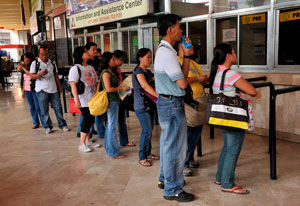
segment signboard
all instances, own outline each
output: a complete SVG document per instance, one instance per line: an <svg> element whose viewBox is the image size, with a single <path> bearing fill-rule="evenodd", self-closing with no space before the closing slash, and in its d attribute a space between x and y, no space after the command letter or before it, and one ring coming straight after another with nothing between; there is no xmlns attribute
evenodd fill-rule
<svg viewBox="0 0 300 206"><path fill-rule="evenodd" d="M232 42L236 41L236 28L231 28L233 29L224 29L223 32L223 42L230 42L234 41Z"/></svg>
<svg viewBox="0 0 300 206"><path fill-rule="evenodd" d="M244 16L240 17L242 18L242 24L249 24L262 23L266 22L266 15L264 12L263 14L259 14L253 15Z"/></svg>
<svg viewBox="0 0 300 206"><path fill-rule="evenodd" d="M36 11L41 10L41 0L31 0L31 14L33 15Z"/></svg>
<svg viewBox="0 0 300 206"><path fill-rule="evenodd" d="M300 19L300 10L294 10L296 11L292 11L283 13L280 14L280 22L282 22L296 20Z"/></svg>
<svg viewBox="0 0 300 206"><path fill-rule="evenodd" d="M91 26L120 20L139 16L148 14L148 8L149 8L147 0L122 0L103 6L83 12L69 16L70 25L70 29L74 29Z"/></svg>

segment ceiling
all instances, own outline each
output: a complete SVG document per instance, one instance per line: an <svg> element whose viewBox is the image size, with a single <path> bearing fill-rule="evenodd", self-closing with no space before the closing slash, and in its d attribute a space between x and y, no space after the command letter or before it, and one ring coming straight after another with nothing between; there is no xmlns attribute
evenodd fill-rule
<svg viewBox="0 0 300 206"><path fill-rule="evenodd" d="M0 29L8 29L21 30L23 29L23 25L21 17L20 0L0 0ZM30 0L23 0L23 2L25 14L26 25L24 27L25 31L30 29L30 4ZM46 14L50 12L52 8L51 7L51 0L44 0L45 12ZM58 8L60 6L64 5L64 0L52 0L53 2L53 6L54 8Z"/></svg>

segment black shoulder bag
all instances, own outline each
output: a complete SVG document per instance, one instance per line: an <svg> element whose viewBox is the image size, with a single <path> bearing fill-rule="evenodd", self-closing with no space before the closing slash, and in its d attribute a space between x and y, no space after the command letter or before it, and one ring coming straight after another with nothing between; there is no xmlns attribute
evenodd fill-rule
<svg viewBox="0 0 300 206"><path fill-rule="evenodd" d="M36 80L32 79L30 79L30 85L31 91L35 91ZM38 60L35 60L36 64L35 69L35 74L37 74L40 68L40 64Z"/></svg>
<svg viewBox="0 0 300 206"><path fill-rule="evenodd" d="M79 79L77 83L76 83L78 94L83 94L85 89L85 85L84 82L81 81L81 71L78 65L77 68L79 76Z"/></svg>

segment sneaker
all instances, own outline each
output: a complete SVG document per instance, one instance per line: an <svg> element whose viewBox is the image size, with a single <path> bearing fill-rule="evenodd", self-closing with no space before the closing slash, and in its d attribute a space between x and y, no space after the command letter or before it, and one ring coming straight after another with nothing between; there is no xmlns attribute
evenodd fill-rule
<svg viewBox="0 0 300 206"><path fill-rule="evenodd" d="M87 147L90 147L97 148L101 147L101 145L97 143L88 142Z"/></svg>
<svg viewBox="0 0 300 206"><path fill-rule="evenodd" d="M54 131L50 128L46 128L45 133L46 131L46 134L52 133Z"/></svg>
<svg viewBox="0 0 300 206"><path fill-rule="evenodd" d="M85 153L93 151L92 150L84 144L83 145L78 147L80 149L78 150Z"/></svg>
<svg viewBox="0 0 300 206"><path fill-rule="evenodd" d="M66 132L67 132L71 130L66 126L62 127L64 128L60 128L61 131Z"/></svg>
<svg viewBox="0 0 300 206"><path fill-rule="evenodd" d="M160 181L158 181L158 186L160 189L164 189L164 182Z"/></svg>
<svg viewBox="0 0 300 206"><path fill-rule="evenodd" d="M183 171L183 176L192 176L193 174L192 170L189 168L185 168Z"/></svg>
<svg viewBox="0 0 300 206"><path fill-rule="evenodd" d="M164 199L169 200L175 200L179 202L189 202L194 200L195 196L193 194L185 192L186 191L182 191L182 192L176 195L172 196L164 196Z"/></svg>

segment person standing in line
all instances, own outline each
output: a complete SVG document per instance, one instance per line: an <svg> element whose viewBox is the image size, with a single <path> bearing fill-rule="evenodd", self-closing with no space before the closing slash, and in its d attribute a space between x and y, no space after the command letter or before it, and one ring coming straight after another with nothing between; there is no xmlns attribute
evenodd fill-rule
<svg viewBox="0 0 300 206"><path fill-rule="evenodd" d="M129 90L130 88L126 86L122 87L119 86L118 79L113 71L116 66L114 58L112 53L108 52L104 52L101 58L100 65L102 72L100 78L100 82L102 86L106 91L108 96L109 104L107 110L107 121L105 129L105 146L106 154L112 159L122 159L127 156L121 154L117 141L117 126L118 118L119 98L118 94L119 90Z"/></svg>
<svg viewBox="0 0 300 206"><path fill-rule="evenodd" d="M202 133L203 125L198 125L200 126L193 127L187 126L187 155L183 173L184 176L193 176L193 171L189 168L197 168L199 167L199 163L195 163L194 160L194 152ZM208 83L208 77L204 76L201 69L200 65L193 60L190 60L189 67L189 69L187 81L188 83L191 87L193 93L193 97L192 97L196 102L198 97L199 98L202 94L203 96L203 85L207 83ZM179 43L176 43L174 47L178 52L178 59L181 65L182 65L184 57L184 53L182 48Z"/></svg>
<svg viewBox="0 0 300 206"><path fill-rule="evenodd" d="M49 104L50 102L55 112L56 118L57 119L59 128L64 132L70 131L67 124L63 117L63 112L61 103L60 98L60 94L62 91L62 87L58 76L58 72L56 67L49 58L48 49L45 45L42 45L39 50L39 57L37 61L33 61L30 67L31 78L36 80L35 90L37 95L41 112L42 118L45 123L44 127L46 131L46 135L54 131L52 130L53 126L50 118L49 111Z"/></svg>
<svg viewBox="0 0 300 206"><path fill-rule="evenodd" d="M128 137L126 121L126 110L127 112L126 106L128 106L124 104L123 101L120 101L119 107L118 122L119 130L119 134L120 146L126 146L133 147L137 145L133 144L135 143L129 142ZM116 50L113 54L114 56L116 67L116 73L115 73L117 76L119 81L119 85L121 83L123 79L121 74L121 70L120 68L122 65L127 55L126 56L126 52L120 50Z"/></svg>
<svg viewBox="0 0 300 206"><path fill-rule="evenodd" d="M32 129L34 129L38 128L40 123L39 119L40 117L41 122L44 127L46 126L42 118L36 93L34 90L31 90L31 82L30 71L29 71L31 63L35 60L35 58L33 54L28 52L29 53L24 54L21 58L20 68L22 69L21 72L22 76L21 77L21 81L22 97L24 98L26 97L28 103L30 108L31 118L32 116L33 124Z"/></svg>
<svg viewBox="0 0 300 206"><path fill-rule="evenodd" d="M158 25L159 34L162 36L162 40L157 50L154 63L155 85L155 89L159 96L157 102L157 108L159 123L161 127L160 146L160 174L158 184L159 188L164 188L164 199L169 200L175 200L181 202L189 202L194 200L194 195L183 191L184 181L183 174L184 164L186 159L187 143L187 129L184 105L185 88L187 87L187 80L190 57L193 53L192 49L183 48L184 54L183 66L181 67L177 58L177 53L173 47L176 42L180 41L182 32L179 22L182 18L173 14L167 14L159 17L157 25ZM191 41L187 38L185 40L187 43ZM179 45L183 47L183 44Z"/></svg>
<svg viewBox="0 0 300 206"><path fill-rule="evenodd" d="M211 71L209 79L209 83L213 90L214 95L221 93L220 86L222 75L225 70L229 69L225 75L224 86L224 92L222 92L224 95L233 97L238 95L240 95L236 93L236 88L251 96L256 98L260 98L261 94L255 90L255 88L249 83L238 73L231 69L231 66L237 64L236 55L234 49L228 44L223 43L218 45L214 48L214 57L211 66ZM221 192L228 192L238 194L248 194L250 191L235 184L234 180L235 174L236 165L242 146L244 139L245 134L245 130L239 130L221 129L222 137L223 135L224 145L218 161L218 167L216 175L216 179L215 184L222 186Z"/></svg>
<svg viewBox="0 0 300 206"><path fill-rule="evenodd" d="M149 160L159 160L159 156L150 153L152 148L151 144L152 130L154 126L154 122L155 116L156 111L146 111L144 103L143 98L140 93L141 88L142 89L158 99L158 95L155 91L153 87L153 74L150 70L146 69L151 65L152 61L152 54L150 50L146 48L142 48L138 50L136 57L137 62L137 66L134 71L132 76L132 80L134 93L134 109L137 117L140 123L142 130L140 137L139 156L139 163L143 166L148 167L152 165Z"/></svg>
<svg viewBox="0 0 300 206"><path fill-rule="evenodd" d="M89 138L90 127L94 124L95 118L90 113L88 106L88 101L95 95L97 88L97 80L98 82L97 75L95 69L91 66L86 63L91 57L87 51L84 47L77 47L74 51L73 56L75 65L70 69L69 76L69 80L75 102L75 107L80 109L82 113L83 118L81 126L80 141L79 147L79 151L84 152L88 152L93 151L89 148L92 147L96 148L101 146L100 144L92 143ZM84 83L85 87L83 94L78 94L77 86L76 85L79 79ZM81 77L79 75L78 69L80 69Z"/></svg>

